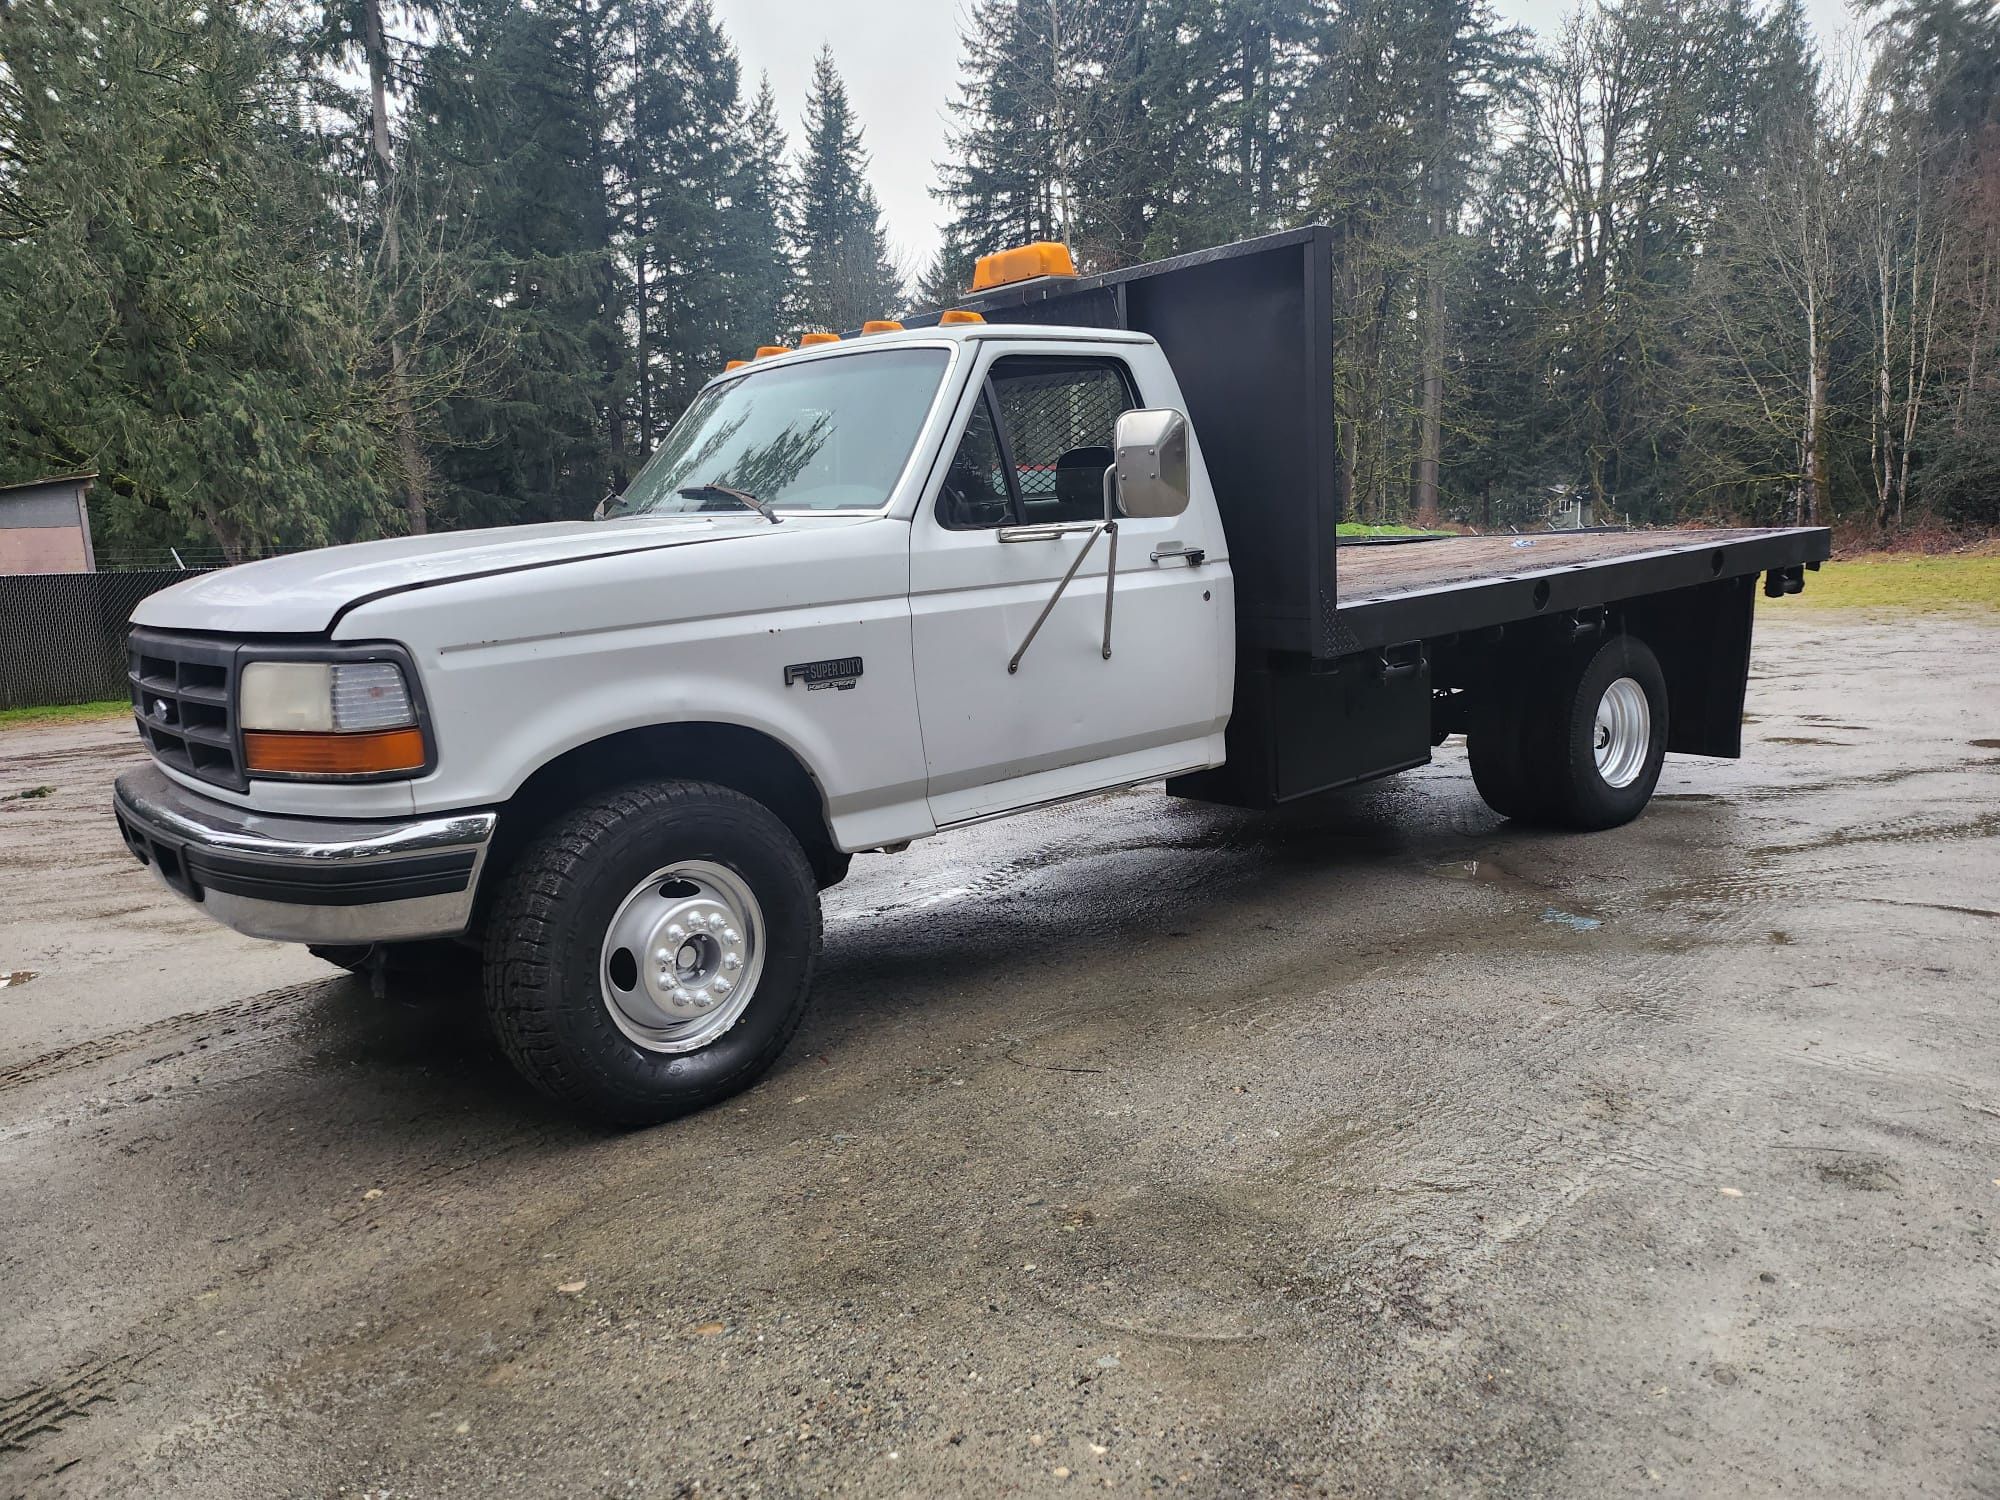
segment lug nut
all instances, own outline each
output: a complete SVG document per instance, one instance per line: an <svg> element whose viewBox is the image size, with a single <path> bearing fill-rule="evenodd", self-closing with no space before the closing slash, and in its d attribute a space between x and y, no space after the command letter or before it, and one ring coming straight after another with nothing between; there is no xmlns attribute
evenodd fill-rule
<svg viewBox="0 0 2000 1500"><path fill-rule="evenodd" d="M737 954L732 953L724 955L723 964L724 969L732 972L741 968L742 960Z"/></svg>

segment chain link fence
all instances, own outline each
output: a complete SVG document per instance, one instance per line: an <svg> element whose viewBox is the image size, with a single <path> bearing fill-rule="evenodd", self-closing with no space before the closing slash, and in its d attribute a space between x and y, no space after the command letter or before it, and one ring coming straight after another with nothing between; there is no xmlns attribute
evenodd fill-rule
<svg viewBox="0 0 2000 1500"><path fill-rule="evenodd" d="M0 576L0 709L64 705L128 697L124 640L132 610L147 596L205 570L168 568L142 571Z"/></svg>

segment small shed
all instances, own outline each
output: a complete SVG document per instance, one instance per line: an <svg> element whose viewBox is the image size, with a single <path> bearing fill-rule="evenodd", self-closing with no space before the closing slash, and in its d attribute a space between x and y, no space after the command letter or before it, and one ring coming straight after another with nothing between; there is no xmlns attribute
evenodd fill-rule
<svg viewBox="0 0 2000 1500"><path fill-rule="evenodd" d="M85 472L8 485L0 485L0 575L95 572L95 566L86 496L96 475Z"/></svg>

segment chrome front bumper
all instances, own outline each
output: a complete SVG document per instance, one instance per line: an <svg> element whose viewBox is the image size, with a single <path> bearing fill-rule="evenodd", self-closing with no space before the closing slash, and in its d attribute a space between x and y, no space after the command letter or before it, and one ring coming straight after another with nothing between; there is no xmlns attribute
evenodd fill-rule
<svg viewBox="0 0 2000 1500"><path fill-rule="evenodd" d="M114 802L117 821L129 850L167 885L224 924L253 937L302 943L344 945L451 936L464 931L470 920L479 876L497 819L491 810L394 821L309 819L254 812L198 795L149 765L117 778Z"/></svg>

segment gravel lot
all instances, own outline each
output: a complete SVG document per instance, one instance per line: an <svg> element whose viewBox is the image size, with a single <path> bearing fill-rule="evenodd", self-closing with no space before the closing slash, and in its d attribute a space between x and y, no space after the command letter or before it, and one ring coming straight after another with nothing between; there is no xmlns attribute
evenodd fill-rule
<svg viewBox="0 0 2000 1500"><path fill-rule="evenodd" d="M1875 621L1782 605L1761 624L1744 761L1671 763L1654 809L1627 830L1575 838L1503 827L1479 802L1455 745L1428 769L1281 816L1250 817L1132 791L865 860L832 896L817 1009L774 1075L731 1105L654 1132L582 1130L538 1104L482 1046L465 996L386 1006L304 954L215 929L125 856L106 808L110 777L136 753L124 723L0 731L0 1261L0 1495L1055 1494L1086 1487L1192 1494L2000 1494L2000 625L1978 620Z"/></svg>

